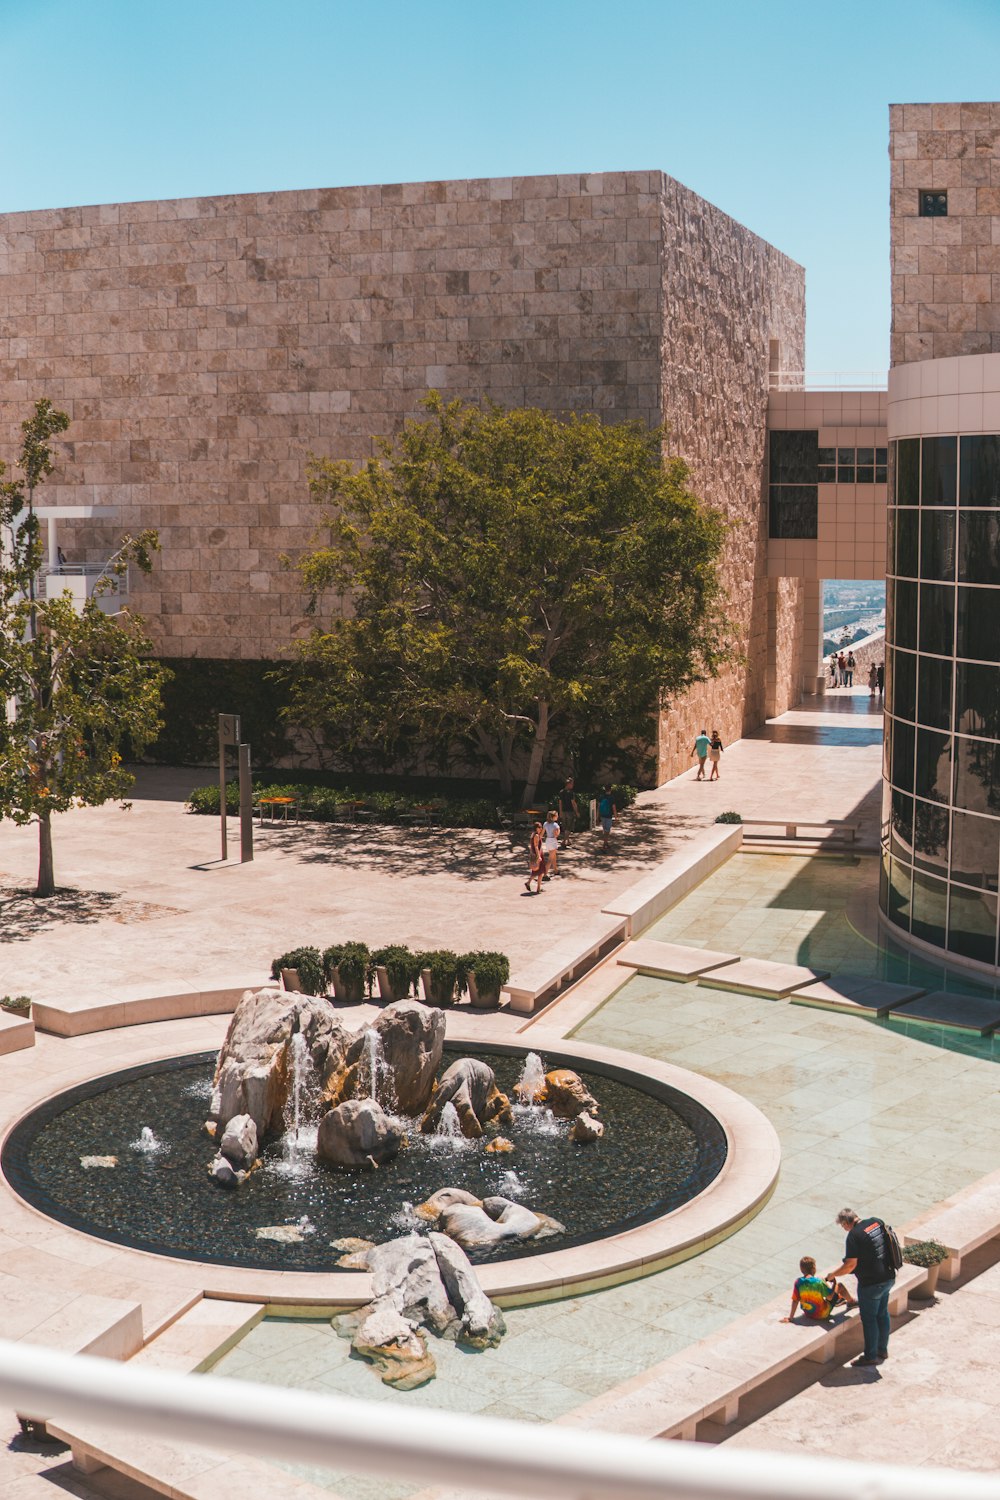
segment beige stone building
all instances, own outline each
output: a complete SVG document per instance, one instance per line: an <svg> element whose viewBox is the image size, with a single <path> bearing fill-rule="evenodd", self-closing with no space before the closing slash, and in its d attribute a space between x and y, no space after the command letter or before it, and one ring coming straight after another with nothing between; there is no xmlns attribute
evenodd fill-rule
<svg viewBox="0 0 1000 1500"><path fill-rule="evenodd" d="M664 716L657 751L661 779L683 768L695 732L711 719L729 741L786 707L816 681L822 577L881 576L884 494L877 485L810 474L820 499L814 519L775 526L775 486L767 474L767 433L816 430L815 447L863 451L884 446L880 399L802 393L805 273L788 258L662 172L630 172L364 187L79 208L0 216L0 453L16 450L18 423L39 393L65 407L73 421L46 504L80 509L80 522L59 519L58 541L71 567L96 567L119 530L155 525L164 545L152 579L132 579L133 598L166 659L279 660L306 627L297 577L280 569L278 558L307 545L313 523L303 473L310 452L357 460L369 454L372 435L395 432L427 390L668 425L672 447L691 463L695 488L734 522L723 569L743 658L718 681L696 688Z"/></svg>

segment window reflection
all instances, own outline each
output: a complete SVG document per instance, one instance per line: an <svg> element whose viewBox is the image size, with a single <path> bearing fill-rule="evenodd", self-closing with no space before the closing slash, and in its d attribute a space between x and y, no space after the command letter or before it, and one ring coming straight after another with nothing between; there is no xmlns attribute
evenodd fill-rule
<svg viewBox="0 0 1000 1500"><path fill-rule="evenodd" d="M988 964L996 963L997 897L952 886L950 893L948 950L957 954Z"/></svg>
<svg viewBox="0 0 1000 1500"><path fill-rule="evenodd" d="M911 797L893 788L890 793L889 819L890 827L890 844L893 854L901 856L909 862L913 858L913 831L914 803Z"/></svg>
<svg viewBox="0 0 1000 1500"><path fill-rule="evenodd" d="M998 872L1000 868L1000 820L957 810L953 814L951 872L952 879L966 885L982 887L995 892L998 888Z"/></svg>
<svg viewBox="0 0 1000 1500"><path fill-rule="evenodd" d="M898 441L894 446L896 478L895 485L895 503L899 505L915 505L919 504L920 440L911 438Z"/></svg>
<svg viewBox="0 0 1000 1500"><path fill-rule="evenodd" d="M893 724L891 751L891 779L893 786L906 791L913 791L914 728L910 725L897 720Z"/></svg>
<svg viewBox="0 0 1000 1500"><path fill-rule="evenodd" d="M954 505L956 499L957 441L956 437L933 437L922 439L921 470L921 504L925 506L940 505Z"/></svg>
<svg viewBox="0 0 1000 1500"><path fill-rule="evenodd" d="M1000 743L957 736L955 742L955 790L954 799L956 806L977 812L996 815L1000 813Z"/></svg>
<svg viewBox="0 0 1000 1500"><path fill-rule="evenodd" d="M996 435L962 436L960 447L961 453L959 502L963 505L996 506L1000 503L1000 436Z"/></svg>
<svg viewBox="0 0 1000 1500"><path fill-rule="evenodd" d="M891 711L894 716L909 719L915 719L916 693L916 655L895 649L891 654L892 668L890 685L891 689Z"/></svg>
<svg viewBox="0 0 1000 1500"><path fill-rule="evenodd" d="M950 816L948 807L918 799L914 799L914 830L913 835L914 865L946 879L948 870L949 825Z"/></svg>
<svg viewBox="0 0 1000 1500"><path fill-rule="evenodd" d="M912 870L894 857L890 862L889 873L887 914L891 921L908 930L912 889Z"/></svg>
<svg viewBox="0 0 1000 1500"><path fill-rule="evenodd" d="M969 511L961 515L958 577L961 581L982 584L995 584L1000 582L1000 513Z"/></svg>
<svg viewBox="0 0 1000 1500"><path fill-rule="evenodd" d="M892 631L895 645L911 650L916 650L917 596L917 587L916 583L900 579L896 583L894 590L894 613Z"/></svg>
<svg viewBox="0 0 1000 1500"><path fill-rule="evenodd" d="M956 729L959 733L1000 739L1000 667L986 664L961 662L957 664L956 697Z"/></svg>
<svg viewBox="0 0 1000 1500"><path fill-rule="evenodd" d="M914 509L903 509L896 512L895 545L896 573L903 577L916 578L919 572L918 555L920 512Z"/></svg>
<svg viewBox="0 0 1000 1500"><path fill-rule="evenodd" d="M956 653L958 657L989 662L996 662L1000 640L1000 590L966 586L958 586L958 617Z"/></svg>
<svg viewBox="0 0 1000 1500"><path fill-rule="evenodd" d="M921 651L941 655L952 656L954 641L954 605L955 589L949 585L921 583L920 588L919 646Z"/></svg>
<svg viewBox="0 0 1000 1500"><path fill-rule="evenodd" d="M946 511L930 511L921 516L921 552L920 575L923 579L934 581L953 582L955 578L955 513Z"/></svg>
<svg viewBox="0 0 1000 1500"><path fill-rule="evenodd" d="M941 728L950 728L952 707L952 683L953 667L951 661L921 656L919 660L918 676L917 719L921 724Z"/></svg>
<svg viewBox="0 0 1000 1500"><path fill-rule="evenodd" d="M913 935L939 947L944 947L946 930L948 886L945 881L915 870L913 877L911 931Z"/></svg>

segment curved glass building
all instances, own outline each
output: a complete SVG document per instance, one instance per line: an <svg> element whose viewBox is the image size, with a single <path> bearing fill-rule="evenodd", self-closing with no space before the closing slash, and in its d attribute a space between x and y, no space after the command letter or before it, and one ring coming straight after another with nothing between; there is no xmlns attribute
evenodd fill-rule
<svg viewBox="0 0 1000 1500"><path fill-rule="evenodd" d="M885 919L915 944L942 950L960 961L995 971L998 961L998 880L1000 876L1000 353L929 359L897 366L890 372L888 410L889 453L885 763L880 904Z"/></svg>

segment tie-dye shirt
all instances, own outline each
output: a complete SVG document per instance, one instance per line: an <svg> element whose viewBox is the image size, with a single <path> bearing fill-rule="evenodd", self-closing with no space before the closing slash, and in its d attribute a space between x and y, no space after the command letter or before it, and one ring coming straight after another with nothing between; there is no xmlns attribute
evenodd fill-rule
<svg viewBox="0 0 1000 1500"><path fill-rule="evenodd" d="M800 1276L795 1282L794 1291L804 1316L816 1320L826 1319L830 1314L837 1300L835 1292L828 1282L817 1276Z"/></svg>

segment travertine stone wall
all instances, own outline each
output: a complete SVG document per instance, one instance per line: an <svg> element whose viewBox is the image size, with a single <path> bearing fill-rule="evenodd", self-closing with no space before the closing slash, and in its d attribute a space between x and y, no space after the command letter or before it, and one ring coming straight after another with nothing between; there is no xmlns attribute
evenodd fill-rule
<svg viewBox="0 0 1000 1500"><path fill-rule="evenodd" d="M671 433L671 445L691 463L693 489L725 513L733 524L722 573L742 659L714 682L695 687L667 713L660 737L659 773L661 781L685 768L694 736L703 727L718 727L727 744L763 721L767 710L768 641L767 526L764 473L770 359L776 353L780 370L804 369L805 292L803 268L680 184L664 176L662 192L662 416ZM802 647L783 630L774 637L780 655L771 662L776 682L794 678ZM774 604L783 618L799 609L800 583L791 578L775 581Z"/></svg>
<svg viewBox="0 0 1000 1500"><path fill-rule="evenodd" d="M801 269L715 208L657 171L358 187L92 207L0 216L0 457L16 452L19 423L39 394L66 408L73 420L46 501L118 506L122 528L158 527L164 547L151 580L133 580L133 598L164 655L273 660L306 629L296 576L279 568L278 557L308 545L313 525L303 473L309 451L355 460L369 455L372 436L396 431L428 389L562 411L588 410L672 426L672 445L692 461L695 487L737 522L725 573L746 662L667 717L659 762L664 775L681 765L678 749L698 719L717 717L728 739L763 717L767 608L762 471L770 341L778 341L785 368L802 368L804 278ZM111 536L81 526L59 532L70 560L96 560Z"/></svg>
<svg viewBox="0 0 1000 1500"><path fill-rule="evenodd" d="M1000 350L1000 102L941 104L899 104L890 106L892 305L891 363L895 363ZM919 217L919 192L930 189L948 190L947 217Z"/></svg>

